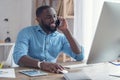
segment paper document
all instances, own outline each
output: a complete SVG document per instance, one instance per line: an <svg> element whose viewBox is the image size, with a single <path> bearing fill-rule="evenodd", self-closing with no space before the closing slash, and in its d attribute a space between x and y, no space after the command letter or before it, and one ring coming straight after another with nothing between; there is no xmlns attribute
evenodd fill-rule
<svg viewBox="0 0 120 80"><path fill-rule="evenodd" d="M0 77L9 78L15 78L15 70L13 69L0 69Z"/></svg>
<svg viewBox="0 0 120 80"><path fill-rule="evenodd" d="M116 77L120 77L120 63L115 62L117 63L111 62L109 63L111 63L111 67L112 67L109 72L109 75L112 76Z"/></svg>

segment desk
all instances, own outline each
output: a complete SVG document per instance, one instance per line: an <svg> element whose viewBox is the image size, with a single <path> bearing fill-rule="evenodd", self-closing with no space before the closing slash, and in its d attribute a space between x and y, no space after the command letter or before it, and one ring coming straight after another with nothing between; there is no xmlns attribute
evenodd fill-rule
<svg viewBox="0 0 120 80"><path fill-rule="evenodd" d="M109 63L98 63L100 64L89 65L86 67L82 67L74 69L68 69L69 72L77 72L82 70L83 71L93 80L120 80L120 78L111 76L109 76L109 73L112 72L116 71L115 68L115 66ZM27 69L29 68L21 67L17 67L19 68L15 68L16 78L8 79L10 78L0 78L0 80L66 80L63 78L63 74L58 74L50 73L46 76L33 77L29 77L23 74L19 73L19 70ZM61 63L61 65L66 65L70 63L71 64L77 64L81 62L67 62L65 63ZM119 70L116 70L120 72L120 68Z"/></svg>
<svg viewBox="0 0 120 80"><path fill-rule="evenodd" d="M0 47L4 46L2 47L4 47L3 57L3 61L5 61L7 57L9 52L9 48L10 48L15 44L13 43L0 43Z"/></svg>

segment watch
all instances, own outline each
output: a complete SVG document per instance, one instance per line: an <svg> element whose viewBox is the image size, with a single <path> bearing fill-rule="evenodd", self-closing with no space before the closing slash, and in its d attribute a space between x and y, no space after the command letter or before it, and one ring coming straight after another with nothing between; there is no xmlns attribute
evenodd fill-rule
<svg viewBox="0 0 120 80"><path fill-rule="evenodd" d="M41 63L43 62L38 61L38 65L37 63L38 68L42 69L41 68Z"/></svg>

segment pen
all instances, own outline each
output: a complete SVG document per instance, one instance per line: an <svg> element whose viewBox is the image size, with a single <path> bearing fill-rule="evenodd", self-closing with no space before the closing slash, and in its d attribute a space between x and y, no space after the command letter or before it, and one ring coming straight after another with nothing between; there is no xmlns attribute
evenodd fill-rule
<svg viewBox="0 0 120 80"><path fill-rule="evenodd" d="M108 62L110 63L117 66L120 66L120 64L117 64L113 62Z"/></svg>
<svg viewBox="0 0 120 80"><path fill-rule="evenodd" d="M116 77L120 77L119 75L108 75L111 76Z"/></svg>

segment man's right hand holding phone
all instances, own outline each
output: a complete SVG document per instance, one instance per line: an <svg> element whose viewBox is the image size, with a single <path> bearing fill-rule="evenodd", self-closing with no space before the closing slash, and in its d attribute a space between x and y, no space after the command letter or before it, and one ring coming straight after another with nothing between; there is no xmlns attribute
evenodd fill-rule
<svg viewBox="0 0 120 80"><path fill-rule="evenodd" d="M62 17L58 17L58 20L56 21L56 25L58 28L58 29L62 31L67 29L67 21Z"/></svg>

